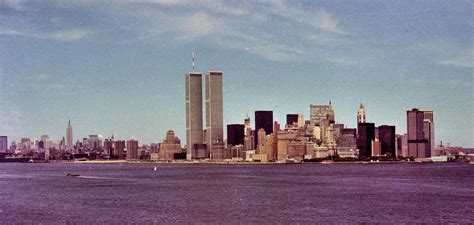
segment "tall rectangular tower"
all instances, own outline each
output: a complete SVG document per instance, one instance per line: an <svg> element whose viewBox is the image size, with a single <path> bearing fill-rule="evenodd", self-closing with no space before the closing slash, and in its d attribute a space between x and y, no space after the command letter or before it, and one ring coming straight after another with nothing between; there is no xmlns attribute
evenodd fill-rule
<svg viewBox="0 0 474 225"><path fill-rule="evenodd" d="M196 151L203 143L202 104L202 74L198 72L191 72L186 75L186 98L185 96L186 104L186 133L187 155L187 159L189 160L193 158L193 153L196 154Z"/></svg>
<svg viewBox="0 0 474 225"><path fill-rule="evenodd" d="M210 71L205 75L206 91L206 131L207 135L206 139L207 147L210 153L213 143L223 141L223 92L222 71Z"/></svg>
<svg viewBox="0 0 474 225"><path fill-rule="evenodd" d="M7 153L8 151L8 137L6 136L0 136L0 153Z"/></svg>
<svg viewBox="0 0 474 225"><path fill-rule="evenodd" d="M259 129L262 128L265 130L266 135L273 133L273 111L255 111L255 132L258 132ZM255 138L255 146L258 146L258 135L256 135Z"/></svg>
<svg viewBox="0 0 474 225"><path fill-rule="evenodd" d="M357 143L357 147L359 150L359 158L364 158L372 156L372 143L375 139L375 124L373 123L358 123L357 133L358 131L356 142Z"/></svg>
<svg viewBox="0 0 474 225"><path fill-rule="evenodd" d="M424 117L424 121L429 121L429 137L428 139L430 144L431 152L431 156L435 156L435 135L434 114L432 110L421 110L423 113ZM425 136L427 135L426 133Z"/></svg>
<svg viewBox="0 0 474 225"><path fill-rule="evenodd" d="M408 156L411 157L427 158L431 156L431 153L429 139L429 135L425 136L424 112L415 108L407 112L407 122L408 144Z"/></svg>

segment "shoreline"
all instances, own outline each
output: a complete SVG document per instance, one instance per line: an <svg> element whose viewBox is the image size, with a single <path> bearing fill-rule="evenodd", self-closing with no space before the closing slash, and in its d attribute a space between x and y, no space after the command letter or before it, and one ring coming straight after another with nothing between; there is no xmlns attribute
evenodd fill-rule
<svg viewBox="0 0 474 225"><path fill-rule="evenodd" d="M61 163L84 164L114 164L118 163L137 164L208 164L231 165L264 165L287 164L323 164L327 165L332 164L404 164L408 163L423 164L430 164L461 163L472 164L469 162L446 162L410 161L381 161L377 162L363 161L357 161L341 162L333 161L311 162L291 163L271 162L256 162L234 161L208 161L204 160L200 161L189 161L185 160L181 161L139 161L117 160L89 160L87 161L51 161L45 163Z"/></svg>

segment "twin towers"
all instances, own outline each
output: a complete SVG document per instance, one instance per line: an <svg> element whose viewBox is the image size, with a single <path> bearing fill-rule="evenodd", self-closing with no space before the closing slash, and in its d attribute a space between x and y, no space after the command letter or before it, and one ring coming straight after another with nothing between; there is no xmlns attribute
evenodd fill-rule
<svg viewBox="0 0 474 225"><path fill-rule="evenodd" d="M203 109L202 86L202 74L199 72L190 72L186 74L186 133L187 155L187 159L213 158L213 154L215 154L224 148L223 135L223 91L222 72L211 70L205 74L206 126L205 130L203 130Z"/></svg>

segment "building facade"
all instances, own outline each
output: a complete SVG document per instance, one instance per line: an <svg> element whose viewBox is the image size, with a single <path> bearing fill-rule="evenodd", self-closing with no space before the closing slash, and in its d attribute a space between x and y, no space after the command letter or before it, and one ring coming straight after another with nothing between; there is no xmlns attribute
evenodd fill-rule
<svg viewBox="0 0 474 225"><path fill-rule="evenodd" d="M74 143L73 142L73 131L70 119L69 118L68 123L66 134L66 149L68 150L72 150L73 148Z"/></svg>
<svg viewBox="0 0 474 225"><path fill-rule="evenodd" d="M429 140L429 135L425 135L425 130L424 115L423 111L414 108L407 112L407 123L408 145L408 157L427 158L431 157L431 152Z"/></svg>
<svg viewBox="0 0 474 225"><path fill-rule="evenodd" d="M383 125L378 127L379 139L381 146L381 155L390 156L388 157L396 156L396 141L395 130L395 126Z"/></svg>
<svg viewBox="0 0 474 225"><path fill-rule="evenodd" d="M185 96L186 104L186 134L187 156L187 160L195 158L198 148L202 148L203 142L203 125L202 118L203 114L202 105L202 74L197 72L191 72L186 75L186 98Z"/></svg>
<svg viewBox="0 0 474 225"><path fill-rule="evenodd" d="M127 159L130 160L135 160L139 159L138 148L138 141L133 139L129 140L128 140L126 144L127 144Z"/></svg>
<svg viewBox="0 0 474 225"><path fill-rule="evenodd" d="M0 136L0 153L7 153L8 151L8 137L6 136Z"/></svg>
<svg viewBox="0 0 474 225"><path fill-rule="evenodd" d="M358 123L358 127L357 129L358 133L357 138L357 147L359 151L359 158L364 158L372 156L372 143L375 139L375 124L373 123Z"/></svg>
<svg viewBox="0 0 474 225"><path fill-rule="evenodd" d="M259 132L257 131L262 128L263 128L267 135L273 133L273 111L255 111L255 131ZM258 146L259 142L258 143L258 138L256 135L255 140L255 145Z"/></svg>
<svg viewBox="0 0 474 225"><path fill-rule="evenodd" d="M223 142L223 94L222 71L210 71L205 75L206 93L206 141L209 153L213 143Z"/></svg>
<svg viewBox="0 0 474 225"><path fill-rule="evenodd" d="M335 115L333 110L332 107L331 102L329 102L329 105L310 105L310 123L312 126L316 126L320 125L323 119L327 119L330 123L334 123L335 119Z"/></svg>
<svg viewBox="0 0 474 225"><path fill-rule="evenodd" d="M300 115L296 114L286 114L286 126L291 126L295 124L298 124L298 116Z"/></svg>
<svg viewBox="0 0 474 225"><path fill-rule="evenodd" d="M228 124L227 127L227 145L229 146L244 145L245 131L245 125L243 124Z"/></svg>

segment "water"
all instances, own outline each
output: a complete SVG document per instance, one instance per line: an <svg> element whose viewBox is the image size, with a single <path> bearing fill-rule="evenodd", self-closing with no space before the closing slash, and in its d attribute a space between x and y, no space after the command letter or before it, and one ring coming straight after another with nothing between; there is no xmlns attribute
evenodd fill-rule
<svg viewBox="0 0 474 225"><path fill-rule="evenodd" d="M444 223L448 222L473 223L474 207L474 166L465 164L378 164L374 165L350 164L235 165L183 164L77 164L72 163L40 164L0 163L0 220L4 223L23 223L27 222L56 223L211 223L338 223L380 223L433 222ZM69 173L80 173L81 177L69 177L65 175Z"/></svg>

